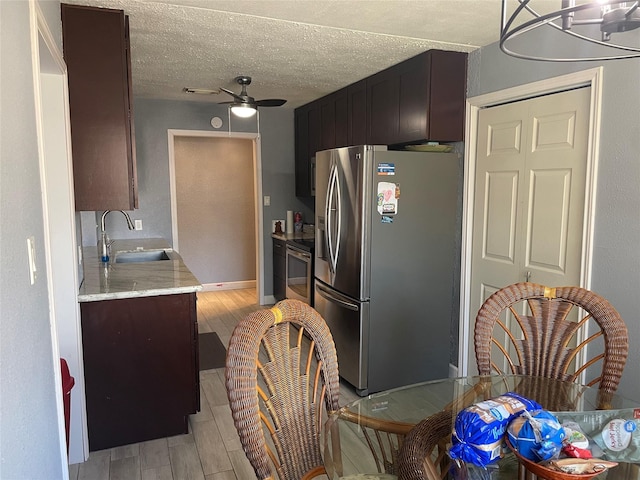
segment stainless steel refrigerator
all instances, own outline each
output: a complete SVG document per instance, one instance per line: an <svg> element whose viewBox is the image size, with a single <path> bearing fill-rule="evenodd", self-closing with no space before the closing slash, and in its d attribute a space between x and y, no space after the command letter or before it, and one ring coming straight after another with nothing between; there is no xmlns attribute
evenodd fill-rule
<svg viewBox="0 0 640 480"><path fill-rule="evenodd" d="M448 376L451 321L457 321L459 289L454 283L459 277L460 261L460 161L457 154L405 151L389 151L383 146L356 146L318 152L316 156L316 228L314 305L329 325L337 350L340 374L362 395L416 382Z"/></svg>

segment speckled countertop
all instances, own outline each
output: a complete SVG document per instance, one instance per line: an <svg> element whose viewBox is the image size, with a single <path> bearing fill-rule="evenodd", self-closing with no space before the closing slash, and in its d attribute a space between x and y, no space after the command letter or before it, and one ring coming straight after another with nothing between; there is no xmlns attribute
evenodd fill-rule
<svg viewBox="0 0 640 480"><path fill-rule="evenodd" d="M84 278L79 291L78 302L88 302L122 298L128 298L185 293L189 293L202 290L202 285L186 266L178 253L172 250L164 239L129 239L127 240L114 240L111 249L111 259L108 265L100 262L97 246L83 248ZM136 251L165 250L170 260L165 260L136 263L115 263L114 259L119 253Z"/></svg>

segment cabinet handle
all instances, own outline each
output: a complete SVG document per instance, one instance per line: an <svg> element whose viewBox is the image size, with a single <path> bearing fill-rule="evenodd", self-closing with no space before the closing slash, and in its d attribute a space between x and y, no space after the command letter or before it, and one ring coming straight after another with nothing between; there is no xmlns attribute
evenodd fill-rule
<svg viewBox="0 0 640 480"><path fill-rule="evenodd" d="M528 270L525 274L525 281L528 282L530 281L531 276L531 272L529 271Z"/></svg>

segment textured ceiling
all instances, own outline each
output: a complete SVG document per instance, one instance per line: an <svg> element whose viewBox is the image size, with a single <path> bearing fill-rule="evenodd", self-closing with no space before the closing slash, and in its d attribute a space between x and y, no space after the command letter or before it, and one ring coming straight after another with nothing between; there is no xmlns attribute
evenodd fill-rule
<svg viewBox="0 0 640 480"><path fill-rule="evenodd" d="M253 80L247 92L256 99L271 98L287 98L287 107L299 106L421 52L433 48L468 52L497 41L501 0L168 0L62 0L68 3L123 9L130 18L133 87L134 95L141 97L219 102L231 100L227 94L205 96L183 93L183 86L212 89L223 87L239 92L240 87L232 80L240 74L251 76Z"/></svg>

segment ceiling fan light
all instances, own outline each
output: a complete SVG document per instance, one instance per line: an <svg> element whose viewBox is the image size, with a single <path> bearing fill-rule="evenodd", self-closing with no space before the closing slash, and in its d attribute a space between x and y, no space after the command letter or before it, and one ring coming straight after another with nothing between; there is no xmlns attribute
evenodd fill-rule
<svg viewBox="0 0 640 480"><path fill-rule="evenodd" d="M241 104L239 105L235 105L231 106L231 110L233 114L239 117L243 118L247 118L251 117L256 114L256 109L250 105L246 104Z"/></svg>

